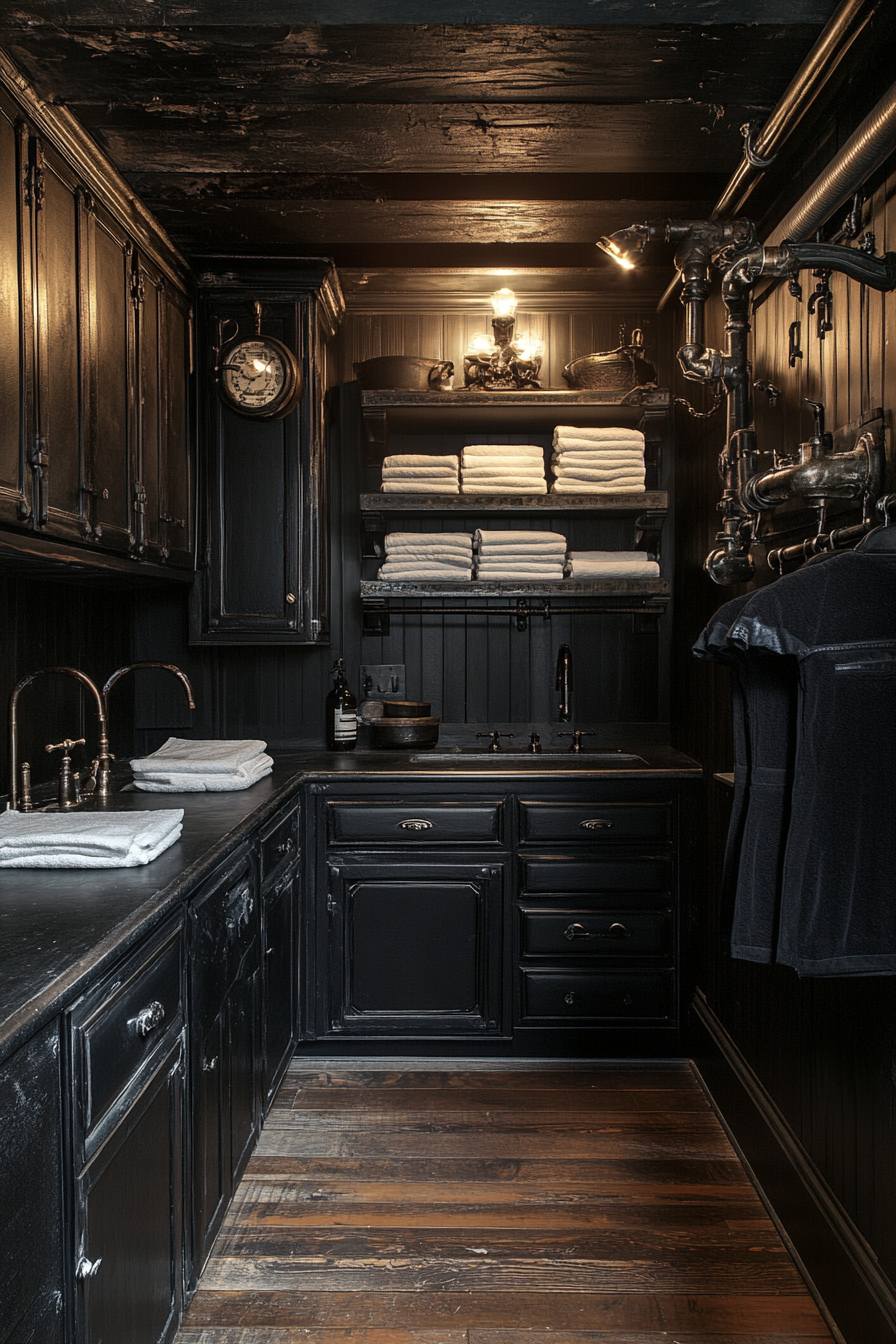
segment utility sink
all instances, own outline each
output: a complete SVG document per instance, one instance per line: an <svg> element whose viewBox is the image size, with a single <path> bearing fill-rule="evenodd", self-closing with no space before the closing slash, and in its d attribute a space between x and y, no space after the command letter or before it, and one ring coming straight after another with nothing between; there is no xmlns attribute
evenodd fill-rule
<svg viewBox="0 0 896 1344"><path fill-rule="evenodd" d="M647 764L643 757L616 749L590 749L583 747L575 753L567 747L543 747L540 753L534 753L522 748L502 748L496 752L485 750L479 747L456 746L439 748L415 754L409 758L414 762L438 761L457 764L468 762L499 765L512 764L514 768L548 766L556 767L563 763L574 764L578 763L608 768Z"/></svg>

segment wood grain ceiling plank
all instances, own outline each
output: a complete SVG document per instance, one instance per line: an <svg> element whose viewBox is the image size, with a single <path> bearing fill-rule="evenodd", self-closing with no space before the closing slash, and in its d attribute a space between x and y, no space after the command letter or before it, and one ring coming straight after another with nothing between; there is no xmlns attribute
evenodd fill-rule
<svg viewBox="0 0 896 1344"><path fill-rule="evenodd" d="M44 97L86 104L144 105L156 97L166 102L184 99L239 105L260 95L269 102L467 101L472 99L543 102L555 95L565 101L630 102L674 98L772 106L817 36L818 26L792 23L755 26L724 24L709 28L675 25L574 28L528 25L471 27L447 30L442 25L361 27L134 28L132 20L126 27L82 29L20 27L0 22L0 39Z"/></svg>
<svg viewBox="0 0 896 1344"><path fill-rule="evenodd" d="M602 106L578 104L422 105L305 105L294 107L251 105L242 108L161 106L154 110L116 108L107 114L89 106L71 108L121 172L155 170L193 172L286 171L350 173L364 171L441 172L663 172L671 162L686 172L729 170L741 155L740 125L749 118L749 109L737 106L715 109L684 103L658 103L645 106Z"/></svg>

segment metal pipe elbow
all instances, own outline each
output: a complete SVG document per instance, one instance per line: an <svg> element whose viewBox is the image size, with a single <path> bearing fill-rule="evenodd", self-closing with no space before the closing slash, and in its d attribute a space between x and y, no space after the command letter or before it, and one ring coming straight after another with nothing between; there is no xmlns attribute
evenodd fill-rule
<svg viewBox="0 0 896 1344"><path fill-rule="evenodd" d="M677 357L684 376L691 381L710 382L721 380L723 372L723 357L721 352L694 343L686 343L679 348Z"/></svg>

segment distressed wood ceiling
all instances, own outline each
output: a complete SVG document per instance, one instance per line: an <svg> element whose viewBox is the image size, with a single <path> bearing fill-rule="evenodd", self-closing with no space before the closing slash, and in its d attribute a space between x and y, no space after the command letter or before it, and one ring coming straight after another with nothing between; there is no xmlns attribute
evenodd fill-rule
<svg viewBox="0 0 896 1344"><path fill-rule="evenodd" d="M281 0L265 7L264 24L245 27L245 6L228 0L177 3L37 0L26 9L8 1L0 21L0 44L43 99L68 106L187 254L221 250L332 254L341 266L609 266L594 249L594 238L640 218L706 215L742 156L741 125L763 122L813 44L834 7L830 0L790 0L784 9L756 0L665 0L556 0L551 6L496 4L475 13L438 4L360 0L314 5ZM664 268L659 255L641 282L650 285ZM441 22L401 22L428 13ZM506 23L517 10L527 22Z"/></svg>

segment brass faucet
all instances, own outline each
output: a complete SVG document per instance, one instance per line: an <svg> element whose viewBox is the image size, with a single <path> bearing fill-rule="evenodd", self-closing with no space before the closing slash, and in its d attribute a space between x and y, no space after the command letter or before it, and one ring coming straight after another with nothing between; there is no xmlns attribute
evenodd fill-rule
<svg viewBox="0 0 896 1344"><path fill-rule="evenodd" d="M157 661L140 661L121 667L111 674L104 685L102 692L102 701L107 722L109 717L108 706L109 702L108 698L111 690L123 676L130 672L141 669L159 669L168 671L178 678L184 687L189 709L194 710L196 706L193 698L192 687L186 674L175 665ZM112 757L108 757L105 767L105 773L109 774ZM100 778L97 774L97 791L100 792Z"/></svg>
<svg viewBox="0 0 896 1344"><path fill-rule="evenodd" d="M107 722L103 698L92 680L76 668L61 665L40 669L22 678L14 687L9 700L9 735L10 809L19 810L20 796L19 785L17 709L19 697L22 691L39 677L51 674L62 673L73 676L92 693L96 702L99 731L99 747L96 762L97 793L105 798L110 793L109 748L107 732Z"/></svg>

